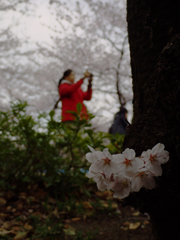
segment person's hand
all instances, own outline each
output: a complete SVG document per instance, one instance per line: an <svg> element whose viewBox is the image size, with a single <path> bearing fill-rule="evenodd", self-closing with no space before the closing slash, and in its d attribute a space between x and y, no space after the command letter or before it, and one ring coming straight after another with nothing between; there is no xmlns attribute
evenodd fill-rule
<svg viewBox="0 0 180 240"><path fill-rule="evenodd" d="M84 78L90 77L90 75L91 75L88 71L87 69L86 72L84 74Z"/></svg>
<svg viewBox="0 0 180 240"><path fill-rule="evenodd" d="M89 85L91 85L93 78L93 74L90 74L90 76L88 80Z"/></svg>
<svg viewBox="0 0 180 240"><path fill-rule="evenodd" d="M91 89L92 87L93 74L90 74L90 76L88 80L88 89Z"/></svg>

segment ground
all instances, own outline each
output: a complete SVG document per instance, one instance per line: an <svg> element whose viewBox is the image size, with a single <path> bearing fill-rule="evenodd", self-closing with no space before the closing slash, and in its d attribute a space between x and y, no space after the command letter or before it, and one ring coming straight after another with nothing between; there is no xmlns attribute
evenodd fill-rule
<svg viewBox="0 0 180 240"><path fill-rule="evenodd" d="M153 240L150 223L150 220L148 214L143 214L131 207L122 207L121 201L113 199L112 193L108 191L104 192L100 192L95 188L89 189L90 195L88 196L81 193L78 198L69 199L65 202L61 202L61 200L51 196L49 194L45 189L41 189L36 186L23 192L5 191L0 191L0 205L1 209L0 218L0 239L12 239L16 240L20 239L51 240L51 239L58 240L100 240L104 239L109 240Z"/></svg>
<svg viewBox="0 0 180 240"><path fill-rule="evenodd" d="M76 230L82 232L86 237L90 232L89 236L91 236L92 237L88 239L101 240L105 239L108 240L153 240L153 238L149 221L147 219L146 221L147 217L139 215L140 216L133 217L132 214L135 211L128 208L124 208L125 214L125 218L122 218L120 214L119 216L104 214L99 214L95 217L88 219L85 221L69 222L70 225L76 229ZM63 239L72 239L74 238L69 238L67 237ZM138 228L136 229L130 229L128 228Z"/></svg>

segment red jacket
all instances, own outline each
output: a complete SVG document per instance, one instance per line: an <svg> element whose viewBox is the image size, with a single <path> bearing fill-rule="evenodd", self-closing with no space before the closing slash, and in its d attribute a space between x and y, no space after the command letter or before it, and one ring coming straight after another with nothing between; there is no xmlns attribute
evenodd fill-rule
<svg viewBox="0 0 180 240"><path fill-rule="evenodd" d="M80 86L82 85L83 81L82 79L77 82L78 83L72 84L64 83L60 84L59 88L59 92L62 103L62 121L70 121L75 119L75 115L74 117L71 113L66 112L69 111L73 111L77 112L77 108L76 107L78 103L81 103L82 105L82 109L81 113L83 117L84 115L86 119L88 118L86 106L83 103L84 100L90 100L92 96L92 89L90 88L89 87L87 92L83 92Z"/></svg>

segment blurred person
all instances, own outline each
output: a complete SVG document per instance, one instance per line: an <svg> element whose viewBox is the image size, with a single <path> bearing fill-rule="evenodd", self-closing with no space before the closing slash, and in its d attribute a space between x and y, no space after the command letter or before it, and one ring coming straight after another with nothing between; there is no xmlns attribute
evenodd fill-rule
<svg viewBox="0 0 180 240"><path fill-rule="evenodd" d="M120 135L125 135L127 130L126 129L129 124L128 120L127 119L127 114L128 112L126 108L122 107L121 107L119 112L117 112L114 118L113 124L111 126L109 130L109 134L110 133L114 135L117 133L122 134Z"/></svg>
<svg viewBox="0 0 180 240"><path fill-rule="evenodd" d="M76 107L78 103L82 103L82 109L80 114L82 118L88 119L87 109L83 102L85 100L89 101L90 99L91 101L92 93L92 83L93 75L91 74L87 71L84 73L84 77L75 83L74 84L75 78L75 74L73 70L69 69L64 72L64 73L62 77L59 81L58 89L60 97L60 99L62 102L62 120L63 122L75 120L75 116L67 111L70 111L77 112L77 108ZM85 78L89 78L87 91L85 92L82 91L81 86L82 85Z"/></svg>

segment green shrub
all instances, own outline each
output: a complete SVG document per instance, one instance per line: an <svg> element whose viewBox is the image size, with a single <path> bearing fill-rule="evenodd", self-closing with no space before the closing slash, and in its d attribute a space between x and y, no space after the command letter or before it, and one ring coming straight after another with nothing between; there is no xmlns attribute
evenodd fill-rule
<svg viewBox="0 0 180 240"><path fill-rule="evenodd" d="M89 167L88 163L85 159L85 155L89 150L87 145L100 150L104 149L108 138L109 139L108 146L112 153L119 151L116 146L117 144L121 148L123 140L123 136L116 136L116 137L100 132L95 133L92 129L89 120L82 120L79 118L79 114L73 113L76 117L76 119L73 123L67 124L53 118L55 113L53 110L49 114L39 114L37 120L26 113L27 103L19 101L17 104L12 104L10 110L5 112L0 111L0 184L0 188L7 189L12 188L18 184L27 186L27 184L42 183L47 187L53 186L58 188L59 193L72 192L75 187L83 186L88 182L88 178L84 176ZM78 104L77 108L77 112L80 112L80 107ZM90 120L94 117L90 115Z"/></svg>

